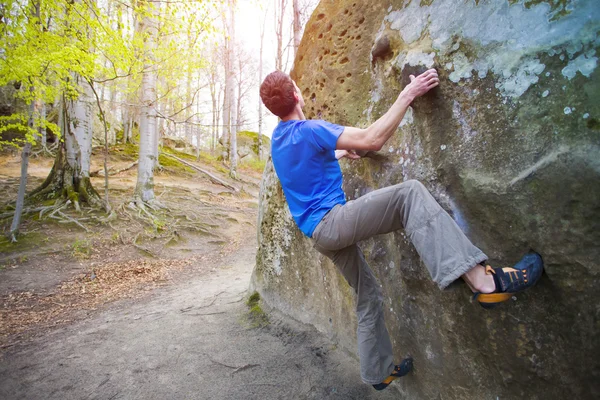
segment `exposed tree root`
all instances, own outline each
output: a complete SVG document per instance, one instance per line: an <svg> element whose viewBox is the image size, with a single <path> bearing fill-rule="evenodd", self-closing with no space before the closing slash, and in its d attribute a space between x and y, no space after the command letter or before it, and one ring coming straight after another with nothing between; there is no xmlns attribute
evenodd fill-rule
<svg viewBox="0 0 600 400"><path fill-rule="evenodd" d="M64 153L64 148L60 147L55 159L54 164L48 176L42 184L27 195L27 202L32 203L42 200L63 198L71 201L75 209L79 212L81 211L81 203L85 203L94 208L105 208L104 203L92 185L89 177L78 177L75 170L67 163Z"/></svg>

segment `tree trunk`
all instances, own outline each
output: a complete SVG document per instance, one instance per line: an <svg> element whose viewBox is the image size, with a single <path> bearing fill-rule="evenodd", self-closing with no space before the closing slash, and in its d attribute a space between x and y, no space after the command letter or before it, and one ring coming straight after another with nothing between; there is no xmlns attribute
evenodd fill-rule
<svg viewBox="0 0 600 400"><path fill-rule="evenodd" d="M228 95L228 99L229 103L228 107L231 114L232 110L236 110L234 102L235 102L235 88L234 84L235 74L235 62L234 58L235 38L235 12L236 0L229 0L230 16L229 20L230 46L228 49L228 64L230 69L228 78L231 82L228 83L228 88L230 92ZM232 126L232 124L238 120L234 116L230 114L228 127L230 144L229 151L230 175L232 178L236 178L237 172L237 126Z"/></svg>
<svg viewBox="0 0 600 400"><path fill-rule="evenodd" d="M107 108L109 111L110 118L108 122L110 122L109 139L108 143L112 145L116 144L116 128L119 124L118 115L120 115L116 112L117 96L117 89L116 82L114 81L109 84L110 96L110 103L108 107L104 107L105 111Z"/></svg>
<svg viewBox="0 0 600 400"><path fill-rule="evenodd" d="M93 97L91 88L77 73L72 73L73 82L82 89L77 99L68 99L63 95L60 107L59 122L63 140L61 141L53 167L44 183L29 194L29 199L42 198L50 198L65 197L72 201L75 207L79 211L82 200L95 207L102 207L102 201L92 185L89 177L92 145L93 123ZM25 172L27 166L25 157L23 157ZM37 8L39 19L39 2ZM20 187L19 192L25 189Z"/></svg>
<svg viewBox="0 0 600 400"><path fill-rule="evenodd" d="M216 136L216 126L218 122L217 116L218 114L216 96L216 78L211 70L209 86L211 98L212 110L212 122L210 130L211 137L210 146L211 151L214 150L215 143L214 143Z"/></svg>
<svg viewBox="0 0 600 400"><path fill-rule="evenodd" d="M162 142L162 130L160 124L163 120L158 118L158 105L156 99L156 84L155 86L155 100L153 101L155 114L154 119L154 124L153 133L154 131L152 146L154 157L154 170L160 168L159 157L159 147Z"/></svg>
<svg viewBox="0 0 600 400"><path fill-rule="evenodd" d="M223 100L223 133L221 139L221 143L224 148L223 151L223 161L226 162L230 161L230 142L231 138L232 108L234 85L234 78L232 58L233 48L233 44L231 32L232 28L231 23L231 14L232 0L228 0L227 5L229 8L224 14L224 24L226 28L224 40L225 42L224 66L225 80L225 86Z"/></svg>
<svg viewBox="0 0 600 400"><path fill-rule="evenodd" d="M128 143L129 143L130 131L130 117L129 106L127 105L123 105L122 109L123 131L123 144Z"/></svg>
<svg viewBox="0 0 600 400"><path fill-rule="evenodd" d="M225 131L223 126L219 127L219 121L221 120L222 107L221 106L221 97L224 96L224 87L220 84L217 93L217 105L216 124L215 129L216 127L215 136L215 146L218 141L219 133L219 128L221 132Z"/></svg>
<svg viewBox="0 0 600 400"><path fill-rule="evenodd" d="M93 121L94 101L90 86L78 76L74 75L74 79L82 89L78 98L73 100L67 100L67 111L69 127L68 130L73 135L67 135L64 139L72 144L67 147L67 161L74 170L79 170L79 176L82 178L89 178L89 173L91 160L93 125Z"/></svg>
<svg viewBox="0 0 600 400"><path fill-rule="evenodd" d="M144 53L146 57L144 64L144 72L142 77L141 92L141 100L142 104L140 116L140 140L138 170L137 184L134 192L134 199L138 204L141 202L150 202L155 199L154 191L153 172L156 162L158 148L156 122L157 122L156 101L156 88L157 78L156 73L151 68L153 61L153 52L155 48L158 31L157 26L157 15L158 11L157 6L149 2L145 2L151 9L146 12L140 24L141 33L145 36L144 47Z"/></svg>
<svg viewBox="0 0 600 400"><path fill-rule="evenodd" d="M84 90L78 99L74 100L65 99L64 95L60 105L59 122L62 137L52 169L44 182L29 194L29 199L38 200L64 197L70 200L78 211L80 207L80 203L84 202L94 207L103 207L102 200L92 185L90 179L90 169L93 104L90 104L89 87L85 82L81 86ZM75 75L73 79L79 79Z"/></svg>
<svg viewBox="0 0 600 400"><path fill-rule="evenodd" d="M276 70L283 71L283 27L285 12L286 4L286 0L281 0L279 10L278 9L276 4L275 9L275 19L276 27L275 27L277 43L277 50L275 63L276 67Z"/></svg>
<svg viewBox="0 0 600 400"><path fill-rule="evenodd" d="M34 113L38 115L40 121L46 121L46 105L44 101L39 98L35 103L35 109ZM46 148L47 135L46 134L46 129L44 125L40 124L37 129L38 133L36 137L36 141L38 141L42 148Z"/></svg>
<svg viewBox="0 0 600 400"><path fill-rule="evenodd" d="M27 142L23 148L21 158L21 172L17 198L15 211L11 225L10 232L10 238L12 242L16 242L19 230L22 212L24 204L27 179L28 164L32 146L30 142ZM34 124L33 121L34 121L33 117L35 108L35 101L32 101L29 108L28 128L33 128ZM33 92L33 87L31 91Z"/></svg>
<svg viewBox="0 0 600 400"><path fill-rule="evenodd" d="M294 48L294 59L297 55L298 48L301 40L301 30L300 15L300 11L299 7L298 0L293 0L293 26Z"/></svg>
<svg viewBox="0 0 600 400"><path fill-rule="evenodd" d="M266 14L263 21L260 25L260 40L259 63L258 73L259 75L259 85L261 85L263 80L263 60L264 38L265 28ZM259 97L258 104L258 155L258 159L261 160L262 158L262 128L263 118L262 101Z"/></svg>

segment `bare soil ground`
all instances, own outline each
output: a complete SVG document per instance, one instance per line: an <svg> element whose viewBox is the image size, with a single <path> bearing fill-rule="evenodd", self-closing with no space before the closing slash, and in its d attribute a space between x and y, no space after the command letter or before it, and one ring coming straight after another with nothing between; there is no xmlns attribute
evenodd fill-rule
<svg viewBox="0 0 600 400"><path fill-rule="evenodd" d="M200 173L166 170L157 174L155 192L165 208L156 212L152 220L126 207L133 191L136 173L135 169L110 178L110 202L117 211L117 219L102 222L102 213L84 208L81 213L67 208L64 212L81 223L86 229L64 219L27 217L23 225L23 235L17 244L0 241L0 399L384 399L399 398L398 385L379 393L360 381L358 362L312 328L298 323L272 310L267 314L249 312L246 302L250 276L255 263L257 203L260 174L247 171L240 176L241 180L227 182L243 190L235 193L212 182ZM15 198L18 184L19 162L18 156L4 155L0 160L0 189L4 202ZM33 188L45 178L52 164L52 159L32 159L28 187ZM110 165L124 166L132 162L126 158L113 157ZM93 178L93 184L99 192L103 191L104 178ZM228 179L216 169L199 164L224 180ZM7 230L9 220L2 220L2 229Z"/></svg>
<svg viewBox="0 0 600 400"><path fill-rule="evenodd" d="M2 303L0 314L0 348L11 346L48 327L75 320L105 304L123 297L138 297L152 288L212 269L210 260L235 251L241 241L255 241L254 231L256 222L259 173L247 169L236 182L209 167L201 165L241 190L237 193L213 183L203 174L166 168L157 173L155 192L165 209L154 213L153 220L128 208L136 180L136 168L110 177L110 200L117 217L109 222L98 222L105 216L102 212L84 208L80 214L68 206L63 212L80 222L87 230L67 221L45 217L40 220L36 214L25 216L18 244L10 244L4 236L0 240L0 299ZM0 192L5 194L2 200L9 202L16 198L21 163L18 155L5 154L0 160ZM28 189L33 189L45 179L52 165L52 158L33 158L29 168ZM117 169L130 165L132 160L116 155L109 163ZM93 185L101 194L104 190L104 177L93 178ZM1 220L3 232L7 232L11 219ZM93 164L92 171L101 169L101 165Z"/></svg>

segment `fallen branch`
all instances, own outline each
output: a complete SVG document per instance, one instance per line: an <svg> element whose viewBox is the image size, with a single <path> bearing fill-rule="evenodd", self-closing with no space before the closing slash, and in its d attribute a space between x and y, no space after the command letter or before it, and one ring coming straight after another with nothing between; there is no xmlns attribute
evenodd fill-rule
<svg viewBox="0 0 600 400"><path fill-rule="evenodd" d="M162 155L167 156L173 158L181 163L190 167L208 176L213 183L221 185L237 193L240 190L222 180L213 175L207 171L200 168L195 165L184 160L178 157L168 153L161 152Z"/></svg>
<svg viewBox="0 0 600 400"><path fill-rule="evenodd" d="M138 162L137 160L124 168L118 169L119 170L114 170L114 166L113 166L108 169L109 173L109 177L110 176L118 175L119 173L127 171L137 166ZM103 169L102 169L90 172L90 177L103 176L105 176L105 173Z"/></svg>

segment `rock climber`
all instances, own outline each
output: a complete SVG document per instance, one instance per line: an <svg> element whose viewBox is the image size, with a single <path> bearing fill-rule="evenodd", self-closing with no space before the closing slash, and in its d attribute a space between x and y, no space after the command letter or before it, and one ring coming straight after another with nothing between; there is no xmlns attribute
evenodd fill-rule
<svg viewBox="0 0 600 400"><path fill-rule="evenodd" d="M489 308L534 285L544 271L541 257L535 253L526 254L514 267L494 267L484 264L488 257L470 242L454 221L420 182L413 180L376 190L354 200L347 201L342 188L342 175L338 160L343 157L350 159L360 158L356 151L378 151L395 132L412 101L441 84L436 69L430 69L416 77L411 75L410 80L387 112L367 128L346 127L320 120L306 120L303 110L305 103L299 88L289 75L279 71L272 72L263 81L260 88L260 97L267 108L281 120L272 133L271 144L272 160L292 216L300 230L313 241L316 250L330 258L357 294L358 348L362 381L379 390L384 389L394 380L407 374L412 368L413 361L410 357L395 365L393 357L392 346L384 320L382 290L357 243L376 235L404 229L433 279L442 290L457 278L462 278L474 293L477 300L484 307Z"/></svg>

